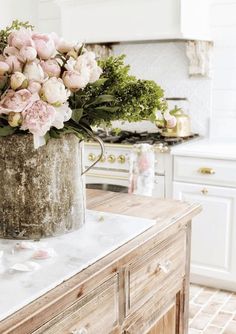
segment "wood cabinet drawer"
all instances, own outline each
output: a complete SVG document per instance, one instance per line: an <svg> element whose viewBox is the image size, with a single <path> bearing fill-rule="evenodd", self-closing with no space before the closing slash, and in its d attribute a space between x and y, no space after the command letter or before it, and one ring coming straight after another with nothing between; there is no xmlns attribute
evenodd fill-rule
<svg viewBox="0 0 236 334"><path fill-rule="evenodd" d="M225 160L207 159L203 158L181 157L174 157L174 181L180 181L198 183L214 185L220 185L232 187L236 186L236 161Z"/></svg>
<svg viewBox="0 0 236 334"><path fill-rule="evenodd" d="M165 286L169 287L168 283L173 281L173 277L176 282L181 282L185 271L186 234L185 231L180 231L176 236L166 240L159 244L146 255L129 265L126 272L126 315L128 315L134 310L142 305L158 290L160 298L165 293L165 289L161 288Z"/></svg>
<svg viewBox="0 0 236 334"><path fill-rule="evenodd" d="M118 274L114 276L82 298L67 309L61 314L54 318L34 333L35 334L88 334L104 334L115 333L118 323Z"/></svg>

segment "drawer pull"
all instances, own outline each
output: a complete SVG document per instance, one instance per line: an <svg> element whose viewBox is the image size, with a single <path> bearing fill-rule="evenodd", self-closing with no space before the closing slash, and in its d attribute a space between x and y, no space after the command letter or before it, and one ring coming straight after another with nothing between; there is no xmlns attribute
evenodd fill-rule
<svg viewBox="0 0 236 334"><path fill-rule="evenodd" d="M88 334L88 331L83 327L84 328L72 330L70 333L71 334Z"/></svg>
<svg viewBox="0 0 236 334"><path fill-rule="evenodd" d="M207 174L211 175L215 174L215 170L213 168L203 167L201 168L199 168L198 172L202 174Z"/></svg>
<svg viewBox="0 0 236 334"><path fill-rule="evenodd" d="M207 195L208 193L208 189L207 188L203 188L201 191L201 192L203 195Z"/></svg>
<svg viewBox="0 0 236 334"><path fill-rule="evenodd" d="M168 260L164 261L165 262L159 264L158 266L160 270L166 274L170 272L172 264L173 263L169 260Z"/></svg>

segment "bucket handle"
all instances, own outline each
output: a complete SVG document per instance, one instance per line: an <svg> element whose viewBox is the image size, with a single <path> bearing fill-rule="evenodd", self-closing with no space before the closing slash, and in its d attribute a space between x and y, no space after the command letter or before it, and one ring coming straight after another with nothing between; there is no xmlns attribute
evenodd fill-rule
<svg viewBox="0 0 236 334"><path fill-rule="evenodd" d="M84 175L86 173L100 161L104 154L105 150L104 141L103 143L102 139L97 136L93 134L93 132L87 129L86 128L87 133L96 141L98 142L100 146L101 152L97 159L86 169L83 171L81 175Z"/></svg>

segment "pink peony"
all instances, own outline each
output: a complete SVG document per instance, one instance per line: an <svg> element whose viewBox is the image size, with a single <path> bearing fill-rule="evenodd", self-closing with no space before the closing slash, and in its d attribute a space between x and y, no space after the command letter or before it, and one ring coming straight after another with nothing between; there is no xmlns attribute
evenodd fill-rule
<svg viewBox="0 0 236 334"><path fill-rule="evenodd" d="M30 108L26 108L28 109L22 112L22 118L23 116L21 129L24 130L28 130L33 134L40 137L44 136L50 129L55 118L55 112L56 114L55 108L40 99L32 104Z"/></svg>
<svg viewBox="0 0 236 334"><path fill-rule="evenodd" d="M5 61L6 61L6 62L9 66L9 72L13 73L14 72L21 72L22 70L22 65L17 56L11 55L12 56L8 56Z"/></svg>
<svg viewBox="0 0 236 334"><path fill-rule="evenodd" d="M57 61L54 59L48 59L50 60L43 61L42 60L40 64L45 74L50 77L59 77L61 72L61 68Z"/></svg>
<svg viewBox="0 0 236 334"><path fill-rule="evenodd" d="M75 42L70 42L63 40L65 39L60 39L58 44L57 46L57 50L62 53L66 53L70 51L72 49L73 49L76 44Z"/></svg>
<svg viewBox="0 0 236 334"><path fill-rule="evenodd" d="M27 88L32 94L35 93L39 93L39 92L41 88L41 84L40 83L36 81L30 80Z"/></svg>
<svg viewBox="0 0 236 334"><path fill-rule="evenodd" d="M9 89L7 93L4 97L0 102L0 114L7 114L11 112L23 112L25 109L30 107L33 103L39 99L39 98L38 94L31 94L30 90L24 89L22 89L18 91L10 90Z"/></svg>
<svg viewBox="0 0 236 334"><path fill-rule="evenodd" d="M8 40L9 47L10 46L12 46L18 49L20 49L24 46L34 46L34 44L32 38L32 32L29 30L24 28L20 28L22 29L14 31L9 35Z"/></svg>
<svg viewBox="0 0 236 334"><path fill-rule="evenodd" d="M78 71L79 73L83 73L85 70L89 72L89 78L88 82L91 83L92 83L98 80L102 72L102 69L98 66L95 58L95 54L92 52L88 52L88 51L78 57L74 66L74 70Z"/></svg>
<svg viewBox="0 0 236 334"><path fill-rule="evenodd" d="M0 76L4 75L10 68L10 67L6 62L2 61L0 61Z"/></svg>
<svg viewBox="0 0 236 334"><path fill-rule="evenodd" d="M32 37L35 44L35 47L37 51L39 58L46 60L53 56L55 54L56 50L54 39L49 35L45 34L33 34Z"/></svg>
<svg viewBox="0 0 236 334"><path fill-rule="evenodd" d="M89 73L88 71L84 71L81 73L71 70L69 71L65 71L63 75L63 81L66 87L71 90L74 91L78 90L79 89L85 88L89 81Z"/></svg>
<svg viewBox="0 0 236 334"><path fill-rule="evenodd" d="M28 46L23 46L20 50L19 55L22 61L25 62L30 62L36 59L37 55L37 52L35 48Z"/></svg>

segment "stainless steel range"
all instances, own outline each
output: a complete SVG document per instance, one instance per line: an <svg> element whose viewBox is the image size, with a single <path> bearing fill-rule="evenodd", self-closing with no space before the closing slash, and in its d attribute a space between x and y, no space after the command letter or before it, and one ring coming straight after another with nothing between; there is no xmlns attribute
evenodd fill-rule
<svg viewBox="0 0 236 334"><path fill-rule="evenodd" d="M105 131L99 130L96 134L102 139L105 144L105 151L102 158L86 175L86 185L88 188L92 188L123 192L128 192L129 163L129 159L133 144L146 143L153 145L155 153L155 184L153 192L153 196L165 198L170 198L172 195L172 158L170 152L172 146L191 140L197 137L198 135L194 134L186 138L170 138L162 136L160 133L153 133L143 132L139 133L126 131L121 131L118 135L114 132L106 133ZM100 146L94 142L87 142L85 145L85 166L88 167L91 163L95 161L100 154Z"/></svg>

